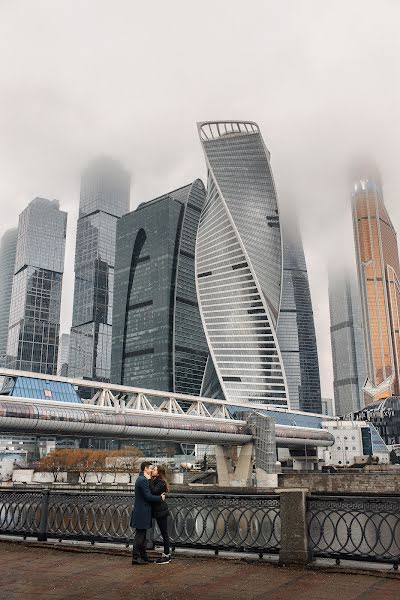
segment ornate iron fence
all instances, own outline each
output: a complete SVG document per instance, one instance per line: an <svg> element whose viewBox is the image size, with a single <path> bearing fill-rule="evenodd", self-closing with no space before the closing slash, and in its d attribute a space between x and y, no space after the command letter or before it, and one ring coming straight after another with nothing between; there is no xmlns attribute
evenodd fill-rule
<svg viewBox="0 0 400 600"><path fill-rule="evenodd" d="M338 497L309 497L308 502L308 517L309 539L310 546L313 556L387 562L397 565L400 560L400 497Z"/></svg>
<svg viewBox="0 0 400 600"><path fill-rule="evenodd" d="M37 537L44 540L48 537L59 539L87 540L93 542L116 542L128 544L132 537L130 519L133 497L127 494L103 493L40 492L7 490L0 492L0 533ZM208 548L218 550L252 551L260 554L280 552L280 509L278 496L243 496L212 494L169 494L168 501L171 511L169 526L172 547ZM162 542L157 526L151 536L155 543Z"/></svg>

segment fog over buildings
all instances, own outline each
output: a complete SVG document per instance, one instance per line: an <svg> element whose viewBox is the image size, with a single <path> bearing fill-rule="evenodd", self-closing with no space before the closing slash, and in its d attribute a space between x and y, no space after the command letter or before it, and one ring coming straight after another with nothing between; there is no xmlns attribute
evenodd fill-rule
<svg viewBox="0 0 400 600"><path fill-rule="evenodd" d="M18 223L18 215L35 196L59 199L61 209L69 212L61 331L68 333L72 316L75 236L79 202L80 173L91 159L99 154L118 159L132 175L131 207L198 178L205 180L205 168L195 122L216 119L245 119L257 121L269 150L280 204L297 205L308 267L316 326L323 397L332 395L332 379L327 276L327 262L333 256L339 265L354 252L351 217L351 175L360 156L374 160L381 172L386 206L396 229L400 229L398 149L400 144L400 79L398 73L400 3L396 0L361 0L326 2L319 0L257 0L251 3L227 0L192 3L182 0L149 3L136 0L89 0L83 3L43 0L35 2L3 0L0 5L0 235Z"/></svg>

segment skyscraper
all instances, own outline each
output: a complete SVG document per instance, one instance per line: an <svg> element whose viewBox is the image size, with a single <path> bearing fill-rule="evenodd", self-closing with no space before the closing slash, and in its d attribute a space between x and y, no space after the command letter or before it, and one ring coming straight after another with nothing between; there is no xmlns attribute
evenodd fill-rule
<svg viewBox="0 0 400 600"><path fill-rule="evenodd" d="M77 229L75 264L75 281L72 325L70 339L69 376L105 381L110 381L111 355L112 316L114 281L116 230L118 219L129 211L130 195L130 175L119 163L107 158L100 158L93 161L82 175L79 214Z"/></svg>
<svg viewBox="0 0 400 600"><path fill-rule="evenodd" d="M356 182L352 199L353 219L358 275L361 297L367 368L367 382L364 389L366 402L375 401L390 395L399 395L399 351L400 319L399 315L400 299L400 288L399 281L400 271L396 233L384 204L381 183L377 180L366 179Z"/></svg>
<svg viewBox="0 0 400 600"><path fill-rule="evenodd" d="M287 210L281 214L283 245L283 273L282 292L277 335L286 375L291 408L305 411L321 413L321 394L318 356L312 304L307 269L301 237L296 218Z"/></svg>
<svg viewBox="0 0 400 600"><path fill-rule="evenodd" d="M64 265L64 260L67 214L59 209L59 202L36 197L20 215L19 220L17 245L12 290L7 351L7 366L11 368L51 374L56 374L59 333L62 280Z"/></svg>
<svg viewBox="0 0 400 600"><path fill-rule="evenodd" d="M225 398L230 401L241 400L260 402L288 406L288 396L283 362L278 343L276 329L280 306L282 271L282 254L280 225L276 193L269 161L269 153L265 146L257 124L248 122L210 122L198 124L198 129L208 168L207 198L201 215L196 245L196 282L200 311L213 363Z"/></svg>
<svg viewBox="0 0 400 600"><path fill-rule="evenodd" d="M112 346L112 381L121 384L199 395L208 351L197 304L194 268L195 243L198 224L205 197L204 185L199 179L191 184L140 205L135 211L121 218L117 227L117 241Z"/></svg>
<svg viewBox="0 0 400 600"><path fill-rule="evenodd" d="M329 293L330 325L333 367L333 377L335 412L338 416L346 415L360 409L364 406L364 397L363 388L366 378L365 354L360 295L355 272L345 268L335 269L333 265L329 268Z"/></svg>
<svg viewBox="0 0 400 600"><path fill-rule="evenodd" d="M68 376L69 353L70 335L68 334L64 333L60 335L59 346L58 358L57 371L57 375L64 377Z"/></svg>
<svg viewBox="0 0 400 600"><path fill-rule="evenodd" d="M6 361L7 342L11 299L12 285L14 270L18 231L16 227L5 232L0 243L0 366L4 366Z"/></svg>

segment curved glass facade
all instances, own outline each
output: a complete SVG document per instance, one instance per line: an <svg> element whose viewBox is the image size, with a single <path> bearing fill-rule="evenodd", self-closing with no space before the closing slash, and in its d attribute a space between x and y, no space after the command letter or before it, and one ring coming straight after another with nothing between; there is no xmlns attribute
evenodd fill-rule
<svg viewBox="0 0 400 600"><path fill-rule="evenodd" d="M281 234L276 194L267 151L257 125L249 122L212 122L199 124L199 132L208 168L208 180L207 199L201 215L196 244L196 283L201 315L215 369L226 399L252 401L288 406L288 397L283 364L276 336L276 327L280 304L282 265Z"/></svg>
<svg viewBox="0 0 400 600"><path fill-rule="evenodd" d="M278 341L284 364L291 408L311 412L318 413L322 412L319 366L313 312L307 269L301 237L295 217L290 217L286 214L281 216L283 239L283 271L282 294L279 316L278 329Z"/></svg>
<svg viewBox="0 0 400 600"><path fill-rule="evenodd" d="M16 227L5 232L1 240L0 247L0 364L5 363L6 357L8 333L11 298L12 286L16 253L18 231Z"/></svg>
<svg viewBox="0 0 400 600"><path fill-rule="evenodd" d="M208 352L199 312L196 293L194 267L195 240L201 211L205 200L205 190L202 181L196 180L191 184L149 202L140 205L137 210L123 217L118 225L114 308L113 312L112 379L114 383L199 395Z"/></svg>

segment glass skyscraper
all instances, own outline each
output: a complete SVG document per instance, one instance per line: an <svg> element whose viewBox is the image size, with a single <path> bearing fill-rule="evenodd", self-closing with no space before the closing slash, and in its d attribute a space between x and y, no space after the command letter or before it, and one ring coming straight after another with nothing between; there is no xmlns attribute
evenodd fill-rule
<svg viewBox="0 0 400 600"><path fill-rule="evenodd" d="M196 179L193 183L141 205L133 212L121 218L117 227L117 240L112 345L112 381L120 384L199 395L208 352L198 308L194 274L195 242L200 215L205 199L204 184Z"/></svg>
<svg viewBox="0 0 400 600"><path fill-rule="evenodd" d="M330 325L333 367L333 377L335 412L339 417L361 409L364 405L364 398L363 387L365 383L366 375L365 354L360 295L356 275L346 268L336 269L332 265L329 270L329 293Z"/></svg>
<svg viewBox="0 0 400 600"><path fill-rule="evenodd" d="M8 368L52 374L56 374L59 333L62 280L64 265L64 260L67 214L59 209L59 202L36 197L20 215L12 291L7 350L7 364Z"/></svg>
<svg viewBox="0 0 400 600"><path fill-rule="evenodd" d="M356 252L358 276L361 298L366 355L367 381L364 389L366 402L375 401L388 396L400 394L399 382L400 338L400 268L396 233L384 204L381 183L377 180L359 180L355 185L352 201L353 213L353 222Z"/></svg>
<svg viewBox="0 0 400 600"><path fill-rule="evenodd" d="M75 264L75 280L72 327L70 337L69 376L100 381L109 381L111 364L112 311L113 300L116 230L118 219L129 211L130 197L130 174L117 162L108 158L100 158L93 161L82 175L79 214L77 229Z"/></svg>
<svg viewBox="0 0 400 600"><path fill-rule="evenodd" d="M296 219L296 217L287 215L287 209L281 216L283 243L283 272L282 293L277 332L279 345L284 363L291 409L321 413L321 396L319 366L313 311L306 264L301 236Z"/></svg>
<svg viewBox="0 0 400 600"><path fill-rule="evenodd" d="M64 377L68 376L69 353L70 335L63 332L60 336L58 358L57 371L57 375Z"/></svg>
<svg viewBox="0 0 400 600"><path fill-rule="evenodd" d="M199 133L208 169L208 181L207 198L201 215L196 245L196 282L200 311L214 367L225 398L230 401L253 401L288 406L289 402L284 367L276 332L280 303L282 276L282 254L280 224L276 193L269 161L269 153L265 146L257 124L249 122L209 122L199 124Z"/></svg>
<svg viewBox="0 0 400 600"><path fill-rule="evenodd" d="M9 321L12 288L17 242L18 231L17 228L7 230L2 237L0 244L0 366L5 366L6 360L7 345Z"/></svg>

